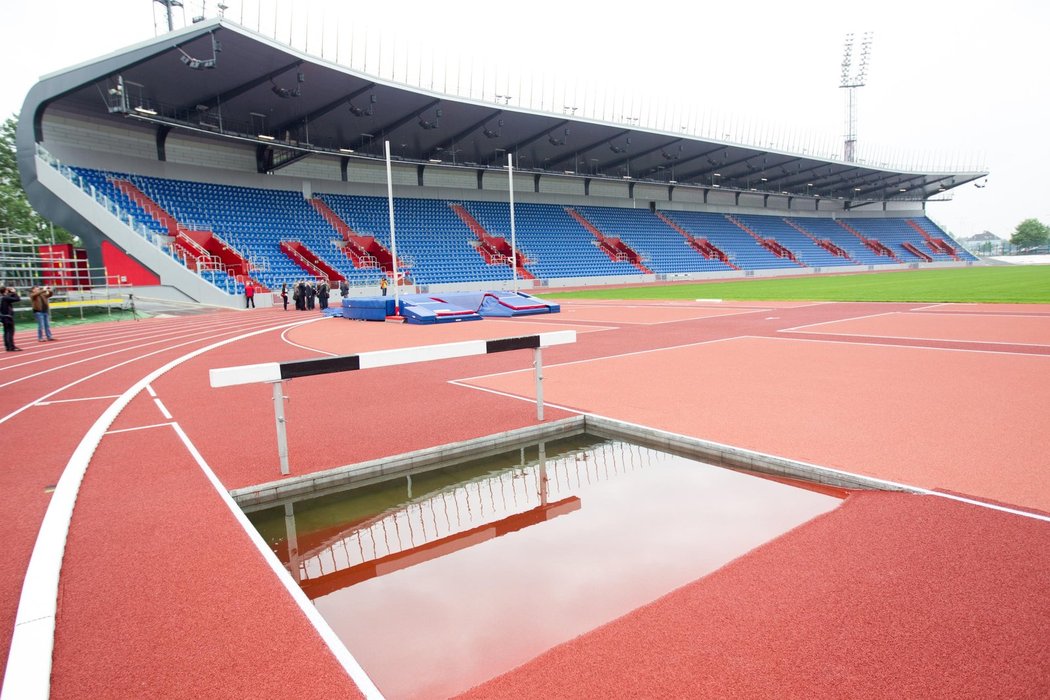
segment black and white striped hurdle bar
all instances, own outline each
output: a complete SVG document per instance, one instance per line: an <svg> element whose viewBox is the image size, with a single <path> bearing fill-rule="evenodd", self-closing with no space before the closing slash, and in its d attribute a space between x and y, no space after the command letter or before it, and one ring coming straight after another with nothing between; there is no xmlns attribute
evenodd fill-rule
<svg viewBox="0 0 1050 700"><path fill-rule="evenodd" d="M542 349L551 346L576 343L576 331L557 331L533 335L487 340L476 340L416 347L366 352L353 355L278 363L273 362L214 369L209 370L210 386L215 388L258 383L272 383L279 454L282 475L290 473L288 459L284 407L283 384L285 380L311 376L494 353L516 350L532 349L534 353L534 366L536 386L537 419L543 421Z"/></svg>
<svg viewBox="0 0 1050 700"><path fill-rule="evenodd" d="M215 369L210 370L210 384L214 388L255 383L266 383L310 376L485 354L524 349L538 349L557 345L570 344L576 341L576 331L558 331L534 335L488 340L479 340L388 350L373 351L352 355L278 363L274 362Z"/></svg>

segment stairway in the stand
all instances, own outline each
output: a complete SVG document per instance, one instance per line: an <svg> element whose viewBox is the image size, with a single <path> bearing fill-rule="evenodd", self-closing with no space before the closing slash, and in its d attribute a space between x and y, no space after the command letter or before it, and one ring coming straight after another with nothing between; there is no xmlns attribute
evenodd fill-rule
<svg viewBox="0 0 1050 700"><path fill-rule="evenodd" d="M861 264L853 258L844 250L829 239L820 239L815 236L798 223L788 218L782 218L784 222L799 232L830 253L848 260L856 264Z"/></svg>
<svg viewBox="0 0 1050 700"><path fill-rule="evenodd" d="M836 219L836 222L843 228L854 235L876 254L887 256L899 263L903 262L893 251L880 241L876 239L866 237L846 222L840 219Z"/></svg>
<svg viewBox="0 0 1050 700"><path fill-rule="evenodd" d="M251 276L252 266L241 254L212 231L186 229L167 211L128 179L112 178L112 184L165 228L172 240L172 248L186 266L198 271L213 270L224 272L239 283L251 281L257 289L263 290L266 288Z"/></svg>
<svg viewBox="0 0 1050 700"><path fill-rule="evenodd" d="M349 258L356 269L379 269L389 277L393 276L393 255L383 244L373 237L358 234L325 202L318 196L309 200L314 209L339 233L344 245L342 249L347 258ZM398 264L399 273L404 283L410 282L405 271L407 266L399 255Z"/></svg>
<svg viewBox="0 0 1050 700"><path fill-rule="evenodd" d="M956 261L960 260L957 250L950 244L942 238L937 238L933 236L912 219L908 219L907 222L913 229L920 233L927 245L933 252L941 254L947 254Z"/></svg>
<svg viewBox="0 0 1050 700"><path fill-rule="evenodd" d="M593 224L577 211L570 207L566 207L565 211L588 231L595 239L597 246L615 262L629 262L642 272L646 274L652 274L652 270L645 265L640 255L619 238L605 235Z"/></svg>
<svg viewBox="0 0 1050 700"><path fill-rule="evenodd" d="M285 240L280 242L279 247L282 252L310 275L319 280L325 280L338 283L346 279L341 273L318 256L303 243L297 240Z"/></svg>
<svg viewBox="0 0 1050 700"><path fill-rule="evenodd" d="M517 265L516 269L518 277L525 279L535 279L535 276L524 266L534 261L530 259L520 250L514 251L505 238L490 234L463 205L456 203L448 203L450 207L475 235L477 242L473 247L488 265L507 265L513 268L516 260Z"/></svg>
<svg viewBox="0 0 1050 700"><path fill-rule="evenodd" d="M752 236L755 240L772 253L779 257L790 260L797 265L801 267L807 267L805 263L798 259L794 252L784 246L771 237L767 238L762 237L733 215L729 214L724 214L725 218Z"/></svg>
<svg viewBox="0 0 1050 700"><path fill-rule="evenodd" d="M692 235L667 216L661 212L657 211L655 215L670 227L685 237L690 246L702 255L707 259L715 259L719 260L734 270L741 269L731 261L726 253L713 244L707 238Z"/></svg>

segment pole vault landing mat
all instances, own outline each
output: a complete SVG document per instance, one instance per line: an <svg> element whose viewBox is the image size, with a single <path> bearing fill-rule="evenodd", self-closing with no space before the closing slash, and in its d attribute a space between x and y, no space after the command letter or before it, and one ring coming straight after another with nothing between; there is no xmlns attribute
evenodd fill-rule
<svg viewBox="0 0 1050 700"><path fill-rule="evenodd" d="M395 310L394 299L390 297L356 297L342 299L342 311L340 315L347 319L358 320L385 321L387 317L394 315Z"/></svg>
<svg viewBox="0 0 1050 700"><path fill-rule="evenodd" d="M409 324L430 324L482 320L482 316L475 310L450 301L441 296L414 294L400 296L400 314Z"/></svg>
<svg viewBox="0 0 1050 700"><path fill-rule="evenodd" d="M560 312L560 304L546 301L524 293L508 291L478 291L476 292L456 292L428 295L413 295L402 298L411 299L417 297L450 304L460 308L473 310L483 317L509 317Z"/></svg>
<svg viewBox="0 0 1050 700"><path fill-rule="evenodd" d="M521 292L491 291L483 294L477 307L478 313L484 317L507 317L560 312L560 304L543 300Z"/></svg>

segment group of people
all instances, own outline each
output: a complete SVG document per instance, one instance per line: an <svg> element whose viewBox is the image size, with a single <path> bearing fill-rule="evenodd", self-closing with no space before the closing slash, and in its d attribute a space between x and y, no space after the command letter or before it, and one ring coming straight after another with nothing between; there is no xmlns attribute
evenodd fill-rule
<svg viewBox="0 0 1050 700"><path fill-rule="evenodd" d="M328 309L331 290L328 282L324 280L318 283L311 281L300 280L290 286L286 283L282 284L280 293L284 310L287 311L289 306L289 298L293 302L296 310L315 310L315 305L321 310ZM340 281L339 288L340 296L344 299L349 296L349 285L345 279ZM387 294L387 281L384 276L380 281L380 289L383 296ZM248 294L248 285L245 289L246 299L246 306L249 302L254 308L254 300Z"/></svg>
<svg viewBox="0 0 1050 700"><path fill-rule="evenodd" d="M327 309L331 291L327 281L316 282L300 280L292 285L290 291L287 283L282 284L281 293L284 310L288 310L290 292L296 310L303 311L318 308L322 310Z"/></svg>
<svg viewBox="0 0 1050 700"><path fill-rule="evenodd" d="M23 350L16 346L14 340L15 327L14 318L14 305L22 299L15 287L0 286L0 322L3 328L3 336L5 351L10 352ZM38 342L54 341L50 326L50 300L54 291L48 286L33 286L30 292L30 298L37 325Z"/></svg>

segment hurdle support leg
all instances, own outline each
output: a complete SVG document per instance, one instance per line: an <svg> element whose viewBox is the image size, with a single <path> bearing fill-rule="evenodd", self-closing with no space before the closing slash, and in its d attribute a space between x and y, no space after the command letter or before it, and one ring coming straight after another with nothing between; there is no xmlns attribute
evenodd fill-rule
<svg viewBox="0 0 1050 700"><path fill-rule="evenodd" d="M542 348L538 347L534 349L534 361L536 389L537 421L544 421L543 383Z"/></svg>
<svg viewBox="0 0 1050 700"><path fill-rule="evenodd" d="M287 476L290 472L284 403L286 399L283 390L284 381L277 381L272 383L273 389L273 398L279 458L280 462L280 473Z"/></svg>

